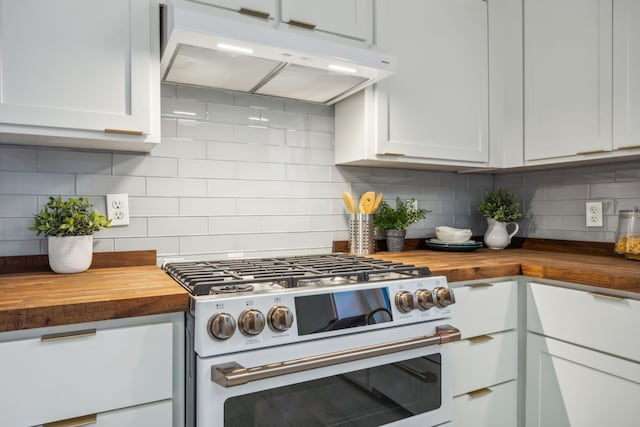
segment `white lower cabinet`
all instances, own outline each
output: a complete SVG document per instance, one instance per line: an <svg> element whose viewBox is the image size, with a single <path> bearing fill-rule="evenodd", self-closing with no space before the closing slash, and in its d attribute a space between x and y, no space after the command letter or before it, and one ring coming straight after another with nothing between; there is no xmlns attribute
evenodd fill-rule
<svg viewBox="0 0 640 427"><path fill-rule="evenodd" d="M628 427L637 426L640 420L640 364L627 360L532 333L527 335L526 416L526 426L549 426L558 427L569 426L592 427L611 426ZM637 334L637 327L633 332Z"/></svg>
<svg viewBox="0 0 640 427"><path fill-rule="evenodd" d="M17 337L11 333L0 334L0 376L2 383L0 390L0 426L30 426L68 420L67 425L84 425L77 422L71 423L71 419L90 417L100 426L175 426L179 416L174 417L174 402L179 404L181 384L180 366L184 361L180 354L184 348L183 335L180 331L183 326L182 315L172 317L135 318L132 325L124 320L99 322L16 332Z"/></svg>
<svg viewBox="0 0 640 427"><path fill-rule="evenodd" d="M455 397L453 401L453 407L454 417L453 422L449 425L457 427L513 427L517 426L517 382L513 380L508 382L492 386L478 391L474 393L466 393Z"/></svg>

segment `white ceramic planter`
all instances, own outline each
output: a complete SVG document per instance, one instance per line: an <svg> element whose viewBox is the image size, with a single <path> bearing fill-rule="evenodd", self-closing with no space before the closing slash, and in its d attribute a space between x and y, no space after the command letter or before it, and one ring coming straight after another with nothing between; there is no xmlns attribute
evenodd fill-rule
<svg viewBox="0 0 640 427"><path fill-rule="evenodd" d="M93 251L93 235L86 236L48 237L48 250L49 264L52 270L57 273L76 273L85 271L91 266Z"/></svg>

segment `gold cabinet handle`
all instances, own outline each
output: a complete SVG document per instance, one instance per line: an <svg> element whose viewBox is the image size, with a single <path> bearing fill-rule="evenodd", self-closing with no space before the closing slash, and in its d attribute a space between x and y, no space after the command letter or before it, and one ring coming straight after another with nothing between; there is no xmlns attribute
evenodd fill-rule
<svg viewBox="0 0 640 427"><path fill-rule="evenodd" d="M122 134L131 135L141 136L144 135L144 132L139 130L131 130L121 129L109 128L105 128L104 131L106 133Z"/></svg>
<svg viewBox="0 0 640 427"><path fill-rule="evenodd" d="M308 23L291 19L286 24L310 30L314 30L316 26L315 24Z"/></svg>
<svg viewBox="0 0 640 427"><path fill-rule="evenodd" d="M269 13L256 10L242 7L241 9L240 7L239 13L246 15L264 19L269 19L270 15Z"/></svg>
<svg viewBox="0 0 640 427"><path fill-rule="evenodd" d="M386 156L390 156L403 157L407 155L403 153L391 152L384 152L377 155Z"/></svg>
<svg viewBox="0 0 640 427"><path fill-rule="evenodd" d="M602 153L606 153L607 151L608 150L601 149L599 150L585 151L581 152L577 152L576 155L585 155Z"/></svg>
<svg viewBox="0 0 640 427"><path fill-rule="evenodd" d="M67 419L59 421L48 423L43 424L43 427L79 427L97 423L97 414L92 414L79 417Z"/></svg>
<svg viewBox="0 0 640 427"><path fill-rule="evenodd" d="M481 282L483 283L477 283L465 284L464 286L472 288L485 288L495 286L491 283Z"/></svg>
<svg viewBox="0 0 640 427"><path fill-rule="evenodd" d="M628 146L624 146L618 147L614 150L625 150L636 149L640 148L640 145L630 145Z"/></svg>
<svg viewBox="0 0 640 427"><path fill-rule="evenodd" d="M619 301L622 301L628 299L625 297L608 294L597 292L589 292L589 296L590 295L597 298L601 298Z"/></svg>
<svg viewBox="0 0 640 427"><path fill-rule="evenodd" d="M484 388L478 389L467 393L468 396L472 398L476 398L489 394L493 392L490 388L486 387Z"/></svg>
<svg viewBox="0 0 640 427"><path fill-rule="evenodd" d="M83 337L94 336L96 335L96 329L95 328L91 329L81 330L76 331L59 333L48 334L41 336L41 342L57 341L60 340L71 339Z"/></svg>
<svg viewBox="0 0 640 427"><path fill-rule="evenodd" d="M480 343L486 342L490 341L494 339L492 336L486 335L479 335L481 336L470 337L472 338L467 338L468 341L475 344Z"/></svg>

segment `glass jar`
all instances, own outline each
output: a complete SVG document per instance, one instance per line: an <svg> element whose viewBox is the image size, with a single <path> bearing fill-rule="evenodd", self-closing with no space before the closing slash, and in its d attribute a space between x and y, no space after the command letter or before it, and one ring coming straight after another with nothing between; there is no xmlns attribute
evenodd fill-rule
<svg viewBox="0 0 640 427"><path fill-rule="evenodd" d="M620 254L624 254L626 258L640 260L640 209L636 208L633 210L620 210L616 235L615 252Z"/></svg>

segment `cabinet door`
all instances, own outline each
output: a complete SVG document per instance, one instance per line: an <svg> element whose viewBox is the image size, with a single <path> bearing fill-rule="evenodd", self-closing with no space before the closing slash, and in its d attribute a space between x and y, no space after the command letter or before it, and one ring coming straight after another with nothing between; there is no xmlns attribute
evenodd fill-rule
<svg viewBox="0 0 640 427"><path fill-rule="evenodd" d="M483 163L488 162L488 72L487 3L480 0L377 0L375 17L376 43L381 49L397 56L398 68L396 73L378 84L378 118L379 122L377 155L400 156L409 158L438 159Z"/></svg>
<svg viewBox="0 0 640 427"><path fill-rule="evenodd" d="M368 0L281 0L282 8L282 22L286 23L292 20L315 25L315 30L321 31L364 41L370 41L372 33L372 2Z"/></svg>
<svg viewBox="0 0 640 427"><path fill-rule="evenodd" d="M453 420L450 426L465 427L514 427L518 425L517 420L517 382L514 380L458 396L453 399Z"/></svg>
<svg viewBox="0 0 640 427"><path fill-rule="evenodd" d="M614 16L613 51L613 149L621 149L640 148L640 24L640 3L636 0L615 0Z"/></svg>
<svg viewBox="0 0 640 427"><path fill-rule="evenodd" d="M186 2L207 4L225 9L236 11L240 11L242 9L247 9L267 14L271 20L276 14L277 6L275 0L196 0L198 1L190 0L186 0Z"/></svg>
<svg viewBox="0 0 640 427"><path fill-rule="evenodd" d="M529 333L527 337L526 412L526 426L552 426L556 427L571 426L590 427L613 426L636 426L640 417L640 364L535 334Z"/></svg>
<svg viewBox="0 0 640 427"><path fill-rule="evenodd" d="M150 98L151 84L159 82L150 73L152 34L150 30L151 7L149 1L129 0L116 0L107 2L96 0L60 0L55 2L34 0L0 0L0 124L95 131L103 132L107 129L131 130L149 134L151 130Z"/></svg>
<svg viewBox="0 0 640 427"><path fill-rule="evenodd" d="M612 14L612 0L524 0L524 84L525 116L525 160L549 159L611 150Z"/></svg>

